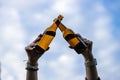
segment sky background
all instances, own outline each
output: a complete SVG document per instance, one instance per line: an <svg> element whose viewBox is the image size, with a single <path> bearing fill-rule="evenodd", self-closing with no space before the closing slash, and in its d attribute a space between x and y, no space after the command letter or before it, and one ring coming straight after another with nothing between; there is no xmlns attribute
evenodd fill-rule
<svg viewBox="0 0 120 80"><path fill-rule="evenodd" d="M98 65L97 66L98 73L101 78L101 80L119 80L120 78L120 73L119 75L120 67L120 63L119 59L120 53L120 36L119 38L120 32L120 1L118 0L0 0L0 60L2 64L2 70L1 77L2 75L2 80L25 80L26 76L26 70L25 70L27 59L26 53L24 49L24 47L31 43L38 35L38 34L43 33L45 29L51 25L53 23L53 19L57 17L61 13L64 17L62 21L63 24L71 29L75 32L80 34L84 37L89 39L89 40L93 41L93 53L95 57L97 60ZM45 53L39 60L39 70L38 72L39 80L84 80L85 76L85 71L84 60L82 56L83 55L78 55L75 51L68 48L68 43L63 39L62 34L58 28L57 33L57 34L50 46L50 50L46 52Z"/></svg>

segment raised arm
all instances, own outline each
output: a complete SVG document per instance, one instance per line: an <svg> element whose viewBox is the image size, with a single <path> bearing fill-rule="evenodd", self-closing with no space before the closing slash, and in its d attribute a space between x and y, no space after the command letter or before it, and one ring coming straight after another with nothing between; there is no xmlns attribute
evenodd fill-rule
<svg viewBox="0 0 120 80"><path fill-rule="evenodd" d="M80 36L80 34L76 34L77 37L81 38L81 39L87 46L87 48L85 49L86 50L81 53L84 58L85 62L86 73L86 77L85 80L100 80L99 76L98 78L97 67L96 69L97 62L92 53L92 43L93 45L92 41L89 40ZM71 46L69 47L73 49Z"/></svg>
<svg viewBox="0 0 120 80"><path fill-rule="evenodd" d="M38 80L37 74L38 66L38 60L43 54L40 50L39 52L37 48L36 50L36 46L39 40L41 39L42 35L40 34L33 42L26 47L25 48L25 49L27 53L28 58L26 70L27 70L26 79L27 80Z"/></svg>
<svg viewBox="0 0 120 80"><path fill-rule="evenodd" d="M92 46L93 42L85 38L83 38L79 35L78 34L79 38L80 36L81 38L85 43L87 45L87 49L83 52L82 53L83 56L85 61L86 75L86 79L84 80L100 80L99 76L98 78L97 67L96 69L97 62L92 53Z"/></svg>

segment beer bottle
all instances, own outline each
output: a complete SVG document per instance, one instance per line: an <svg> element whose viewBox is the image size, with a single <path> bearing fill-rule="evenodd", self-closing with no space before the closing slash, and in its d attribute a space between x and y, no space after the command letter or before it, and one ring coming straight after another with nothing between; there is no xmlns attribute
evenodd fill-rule
<svg viewBox="0 0 120 80"><path fill-rule="evenodd" d="M83 52L84 52L84 51L87 47L87 45L83 42L79 36L76 36L74 32L70 29L66 27L61 23L60 23L58 27L59 27L59 28L63 34L64 39L68 42L73 49L79 54Z"/></svg>
<svg viewBox="0 0 120 80"><path fill-rule="evenodd" d="M45 53L43 52L46 51L48 49L49 45L55 36L56 34L57 27L60 23L63 17L60 15L59 14L58 18L55 19L52 25L45 30L42 37L38 43L38 46L37 44L36 49L40 51L41 53Z"/></svg>

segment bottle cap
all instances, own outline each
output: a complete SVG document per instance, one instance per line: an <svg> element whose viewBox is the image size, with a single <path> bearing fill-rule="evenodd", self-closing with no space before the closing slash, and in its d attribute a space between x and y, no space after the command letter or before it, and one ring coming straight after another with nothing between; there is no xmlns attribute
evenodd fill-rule
<svg viewBox="0 0 120 80"><path fill-rule="evenodd" d="M61 21L63 18L62 14L61 16L60 14L57 19L56 17L53 21L54 22L58 21L57 20Z"/></svg>
<svg viewBox="0 0 120 80"><path fill-rule="evenodd" d="M60 21L64 18L63 17L62 15L59 15L58 18Z"/></svg>

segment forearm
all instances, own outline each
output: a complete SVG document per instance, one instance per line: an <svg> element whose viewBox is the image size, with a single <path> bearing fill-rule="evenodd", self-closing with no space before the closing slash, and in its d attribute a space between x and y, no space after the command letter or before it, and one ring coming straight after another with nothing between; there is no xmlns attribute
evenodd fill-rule
<svg viewBox="0 0 120 80"><path fill-rule="evenodd" d="M87 80L98 80L98 76L97 69L96 67L97 63L96 59L93 57L92 52L91 55L88 56L92 56L87 59L85 57L85 64L86 72L86 76Z"/></svg>
<svg viewBox="0 0 120 80"><path fill-rule="evenodd" d="M37 71L35 71L27 70L27 72L26 77L27 75L26 80L38 80Z"/></svg>
<svg viewBox="0 0 120 80"><path fill-rule="evenodd" d="M27 62L27 67L26 68L27 72L26 76L26 80L38 80L37 72L38 70L38 64L36 63L37 64L32 64L29 62Z"/></svg>
<svg viewBox="0 0 120 80"><path fill-rule="evenodd" d="M98 80L98 75L97 71L96 66L89 66L91 67L86 67L86 76L87 80Z"/></svg>

